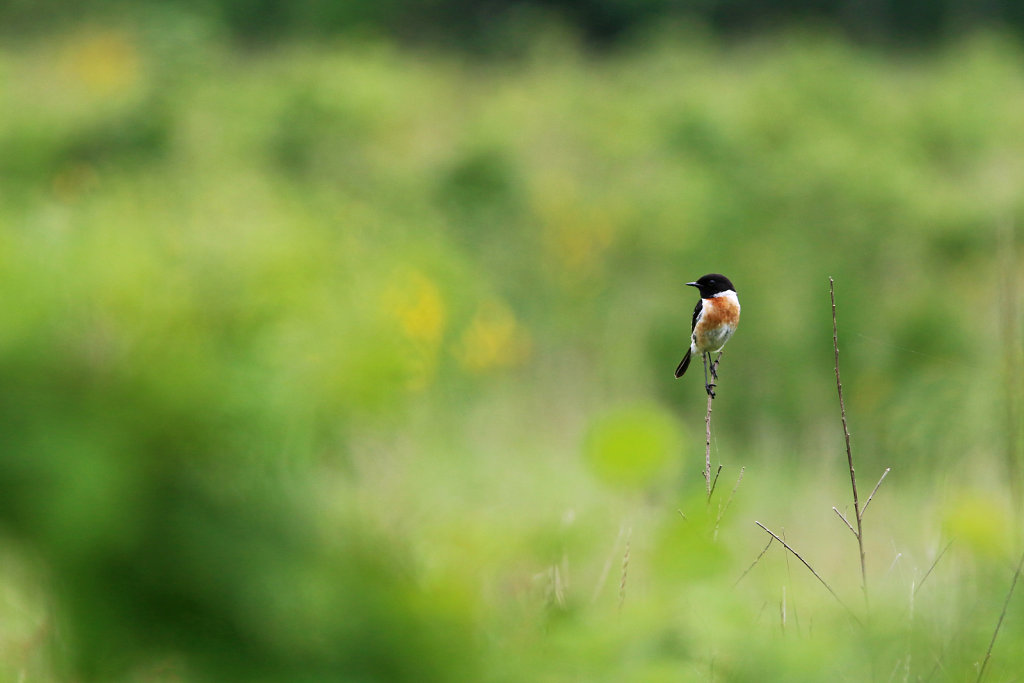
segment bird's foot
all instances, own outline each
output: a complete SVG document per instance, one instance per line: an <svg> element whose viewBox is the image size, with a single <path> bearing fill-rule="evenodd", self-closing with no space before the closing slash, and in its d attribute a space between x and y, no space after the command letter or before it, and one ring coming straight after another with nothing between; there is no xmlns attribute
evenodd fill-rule
<svg viewBox="0 0 1024 683"><path fill-rule="evenodd" d="M714 388L717 386L714 382L705 386L708 395L713 399L715 398L716 394Z"/></svg>

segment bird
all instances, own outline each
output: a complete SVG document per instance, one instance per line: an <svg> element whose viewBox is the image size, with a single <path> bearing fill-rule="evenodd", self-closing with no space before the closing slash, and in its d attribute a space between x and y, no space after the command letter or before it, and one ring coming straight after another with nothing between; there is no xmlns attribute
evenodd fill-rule
<svg viewBox="0 0 1024 683"><path fill-rule="evenodd" d="M689 365L693 354L701 354L704 363L705 375L705 389L712 400L715 396L714 388L716 384L708 381L708 367L712 353L718 353L720 358L722 349L737 328L740 316L740 307L735 288L727 277L717 272L702 276L697 280L686 284L697 288L701 296L695 307L692 319L690 346L682 360L675 370L675 379L684 375ZM711 364L711 376L713 380L718 380L717 373L718 360Z"/></svg>

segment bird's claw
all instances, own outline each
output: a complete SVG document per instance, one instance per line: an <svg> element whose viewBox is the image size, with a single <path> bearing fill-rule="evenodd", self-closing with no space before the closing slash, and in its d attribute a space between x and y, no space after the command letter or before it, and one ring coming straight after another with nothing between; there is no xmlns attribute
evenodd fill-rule
<svg viewBox="0 0 1024 683"><path fill-rule="evenodd" d="M717 385L714 383L706 385L706 390L708 395L713 399L715 398L716 394L714 389Z"/></svg>

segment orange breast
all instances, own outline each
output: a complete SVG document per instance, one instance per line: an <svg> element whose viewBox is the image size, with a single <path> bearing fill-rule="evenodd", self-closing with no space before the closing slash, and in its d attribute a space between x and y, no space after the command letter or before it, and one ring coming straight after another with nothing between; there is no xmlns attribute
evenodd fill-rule
<svg viewBox="0 0 1024 683"><path fill-rule="evenodd" d="M734 328L738 323L740 315L739 307L729 300L723 297L717 297L709 299L704 299L702 303L702 312L701 327L709 327L713 328L724 324Z"/></svg>

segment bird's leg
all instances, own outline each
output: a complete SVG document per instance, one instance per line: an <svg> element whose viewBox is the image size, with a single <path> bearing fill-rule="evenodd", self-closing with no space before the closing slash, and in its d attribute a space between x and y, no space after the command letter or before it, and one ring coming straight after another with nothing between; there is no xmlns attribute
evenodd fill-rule
<svg viewBox="0 0 1024 683"><path fill-rule="evenodd" d="M718 355L715 361L711 364L710 369L711 376L714 380L718 380L717 369L723 352L719 351Z"/></svg>
<svg viewBox="0 0 1024 683"><path fill-rule="evenodd" d="M714 387L717 386L713 383L709 383L708 378L708 366L710 358L710 353L706 352L702 352L702 358L704 366L705 378L705 387L708 394L712 399L715 397Z"/></svg>

